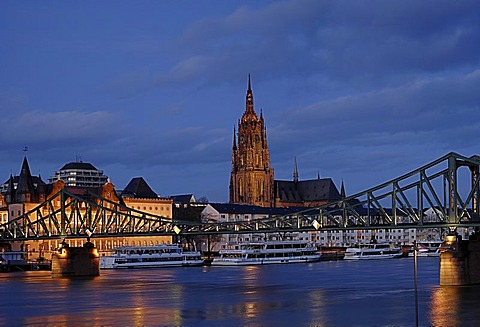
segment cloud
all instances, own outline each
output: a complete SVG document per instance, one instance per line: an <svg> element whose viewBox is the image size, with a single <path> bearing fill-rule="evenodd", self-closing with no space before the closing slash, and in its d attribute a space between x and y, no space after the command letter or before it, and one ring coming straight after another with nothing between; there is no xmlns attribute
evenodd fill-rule
<svg viewBox="0 0 480 327"><path fill-rule="evenodd" d="M40 147L55 147L70 144L83 143L87 142L91 145L100 143L116 134L112 127L121 128L121 124L112 113L105 111L86 112L74 111L69 111L51 112L38 110L21 113L17 115L4 117L0 120L3 127L0 131L0 138L4 144L23 144L34 145Z"/></svg>
<svg viewBox="0 0 480 327"><path fill-rule="evenodd" d="M448 2L420 2L414 1L399 3L380 1L371 1L367 4L338 1L333 3L320 3L316 1L285 1L273 3L259 8L242 6L226 17L212 17L195 22L185 30L181 43L183 53L192 53L191 61L201 54L203 61L202 66L208 71L227 71L240 65L244 72L246 67L271 78L287 74L307 76L325 75L331 80L383 83L393 75L408 76L413 72L429 72L479 64L480 45L476 40L480 32L479 5L473 2L463 2L459 5Z"/></svg>

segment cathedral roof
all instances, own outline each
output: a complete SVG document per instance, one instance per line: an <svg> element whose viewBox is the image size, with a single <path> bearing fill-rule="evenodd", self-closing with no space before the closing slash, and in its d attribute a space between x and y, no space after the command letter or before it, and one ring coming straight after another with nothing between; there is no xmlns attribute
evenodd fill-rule
<svg viewBox="0 0 480 327"><path fill-rule="evenodd" d="M252 214L285 215L304 210L306 208L295 208L291 207L279 208L261 207L259 206L242 204L222 203L209 203L210 207L211 206L220 213L233 214Z"/></svg>
<svg viewBox="0 0 480 327"><path fill-rule="evenodd" d="M292 181L275 180L275 195L283 202L303 202L326 201L330 202L333 201L340 200L341 196L331 178L325 178L323 179L318 179L299 181L298 182Z"/></svg>

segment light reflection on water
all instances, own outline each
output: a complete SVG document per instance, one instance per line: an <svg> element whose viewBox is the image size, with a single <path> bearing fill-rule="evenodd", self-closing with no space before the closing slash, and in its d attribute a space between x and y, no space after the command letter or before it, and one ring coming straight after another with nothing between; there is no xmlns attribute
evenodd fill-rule
<svg viewBox="0 0 480 327"><path fill-rule="evenodd" d="M52 279L49 272L36 272L0 274L0 325L11 325L138 326L313 326L414 326L413 260L407 258L377 262L321 262L312 264L236 267L203 267L110 271L102 271L99 277L88 279ZM421 326L450 326L471 325L480 320L480 315L475 308L479 306L478 294L480 287L438 287L438 259L432 258L419 261L419 309Z"/></svg>

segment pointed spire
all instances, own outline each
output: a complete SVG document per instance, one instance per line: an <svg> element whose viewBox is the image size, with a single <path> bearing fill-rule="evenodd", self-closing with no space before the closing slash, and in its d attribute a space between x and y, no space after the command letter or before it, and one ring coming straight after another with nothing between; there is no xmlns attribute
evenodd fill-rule
<svg viewBox="0 0 480 327"><path fill-rule="evenodd" d="M345 199L346 198L346 194L344 184L343 178L342 180L341 187L340 196L341 194L341 199Z"/></svg>
<svg viewBox="0 0 480 327"><path fill-rule="evenodd" d="M253 93L251 87L251 78L249 73L248 78L248 87L246 97L246 112L252 112L254 111L253 106Z"/></svg>
<svg viewBox="0 0 480 327"><path fill-rule="evenodd" d="M236 129L234 125L233 140L233 149L237 149L236 140Z"/></svg>
<svg viewBox="0 0 480 327"><path fill-rule="evenodd" d="M17 193L19 194L26 193L32 193L33 191L33 185L32 178L27 158L25 155L22 165L21 170L19 177L17 189Z"/></svg>
<svg viewBox="0 0 480 327"><path fill-rule="evenodd" d="M317 179L320 180L321 178L320 179L320 174L318 170L317 175Z"/></svg>
<svg viewBox="0 0 480 327"><path fill-rule="evenodd" d="M294 159L294 168L293 177L294 183L298 183L298 176L299 178L298 173L297 165L296 156Z"/></svg>

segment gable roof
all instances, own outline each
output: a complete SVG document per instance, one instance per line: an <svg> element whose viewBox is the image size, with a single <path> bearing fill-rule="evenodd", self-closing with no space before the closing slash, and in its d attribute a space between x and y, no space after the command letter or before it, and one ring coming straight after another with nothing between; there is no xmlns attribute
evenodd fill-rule
<svg viewBox="0 0 480 327"><path fill-rule="evenodd" d="M141 177L135 177L137 178L133 178L122 192L121 195L123 197L149 198L158 198L158 196L150 187L145 180Z"/></svg>
<svg viewBox="0 0 480 327"><path fill-rule="evenodd" d="M174 195L169 197L169 199L174 200L172 201L176 204L180 204L196 202L196 200L194 194L183 194L181 195Z"/></svg>
<svg viewBox="0 0 480 327"><path fill-rule="evenodd" d="M321 179L318 179L299 181L298 182L290 181L275 180L275 196L280 199L281 202L296 202L300 203L303 202L326 201L335 201L341 199L340 193L333 182L332 178L325 178Z"/></svg>

